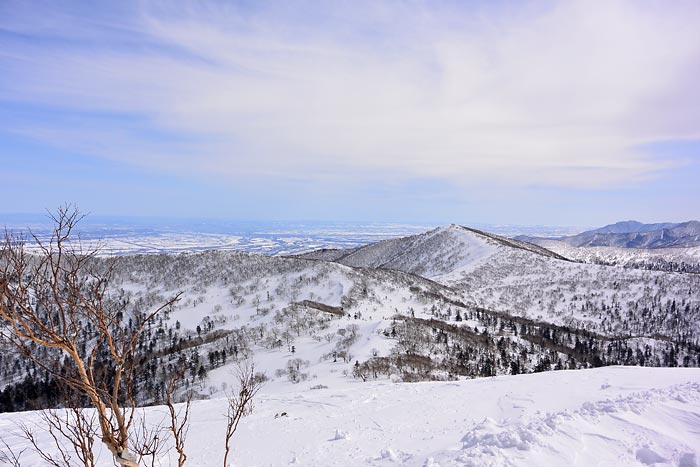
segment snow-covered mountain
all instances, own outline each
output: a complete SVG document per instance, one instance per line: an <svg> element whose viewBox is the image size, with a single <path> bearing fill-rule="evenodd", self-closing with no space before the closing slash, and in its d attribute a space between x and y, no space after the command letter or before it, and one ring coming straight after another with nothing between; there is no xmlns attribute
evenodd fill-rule
<svg viewBox="0 0 700 467"><path fill-rule="evenodd" d="M598 264L583 264L566 260L564 255L525 242L507 239L468 228L452 225L419 235L384 241L353 250L329 250L303 255L304 258L317 258L357 267L392 269L423 276L459 292L464 302L474 306L519 316L616 335L630 333L644 335L659 333L667 335L672 332L668 327L665 331L654 325L652 330L649 326L650 320L638 311L647 309L652 315L666 315L666 305L676 301L689 310L681 318L685 328L700 336L700 296L694 292L700 290L700 275L643 271ZM561 253L568 253L574 248L570 247Z"/></svg>
<svg viewBox="0 0 700 467"><path fill-rule="evenodd" d="M348 250L322 250L301 255L302 258L332 261L354 267L379 268L403 271L429 278L451 274L476 268L480 264L492 261L494 257L504 250L516 251L524 257L531 257L535 255L565 260L562 256L536 245L495 235L478 230L453 224L446 227L440 227L422 234L387 240Z"/></svg>
<svg viewBox="0 0 700 467"><path fill-rule="evenodd" d="M575 261L608 265L617 265L629 268L676 272L700 273L700 222L643 224L635 221L626 221L566 237L545 237L517 236L516 239L534 243Z"/></svg>
<svg viewBox="0 0 700 467"><path fill-rule="evenodd" d="M603 246L623 248L653 248L700 247L700 221L690 221L682 223L667 223L645 224L634 221L623 221L596 229L583 232L573 236L556 238L557 240L575 247L598 247ZM542 245L544 241L551 240L539 237L518 236L517 239Z"/></svg>
<svg viewBox="0 0 700 467"><path fill-rule="evenodd" d="M241 434L239 465L277 465L289 462L312 465L557 465L573 458L570 449L584 462L595 459L648 463L662 458L680 465L695 465L692 435L696 425L698 371L613 368L585 374L565 371L510 380L517 374L616 365L700 367L700 275L644 270L575 262L545 248L452 224L420 234L346 250L324 250L294 257L275 257L231 251L142 255L95 259L91 271L111 267L110 298L128 304L132 314L151 310L178 291L183 298L159 317L141 338L138 401L146 406L161 403L163 382L175 371L185 374L182 389L194 391L196 399L215 399L196 403L193 415L192 465L212 465L216 450L206 428L221 425L221 398L228 386L233 362L252 359L268 381L256 413ZM0 360L0 411L28 410L59 405L47 375L4 347ZM282 438L275 450L266 451L253 439L254 434ZM595 422L604 425L606 438L589 437ZM18 417L1 415L0 429L6 430ZM309 438L302 425L324 433L322 438ZM59 363L63 356L44 351L45 361ZM393 382L443 381L410 387ZM659 420L648 432L649 416ZM499 378L464 381L481 375ZM163 416L157 406L147 413ZM284 412L289 416L275 420L274 414ZM585 446L597 449L588 458Z"/></svg>
<svg viewBox="0 0 700 467"><path fill-rule="evenodd" d="M229 251L131 256L96 260L113 266L113 298L131 304L135 312L151 309L180 290L183 298L144 336L142 346L159 357L143 371L143 403L159 402L158 382L167 376L164 365L177 365L192 375L190 384L196 384L200 397L214 396L223 390L206 376L224 370L234 358L253 357L262 361L260 368L272 378L294 382L338 371L365 380L389 377L409 381L541 371L556 368L582 368L607 364L700 365L700 295L700 275L631 270L570 262L540 247L453 225L403 239L391 240L334 255L338 262L296 257L274 257ZM4 393L0 393L0 410L38 408L51 400L24 400L29 385L42 381L41 372L23 367L19 358L2 358L0 364ZM292 359L300 364L295 370L288 367Z"/></svg>
<svg viewBox="0 0 700 467"><path fill-rule="evenodd" d="M622 221L604 226L596 229L592 229L582 234L606 233L619 234L648 232L674 228L680 225L677 223L655 223L647 224L632 220Z"/></svg>

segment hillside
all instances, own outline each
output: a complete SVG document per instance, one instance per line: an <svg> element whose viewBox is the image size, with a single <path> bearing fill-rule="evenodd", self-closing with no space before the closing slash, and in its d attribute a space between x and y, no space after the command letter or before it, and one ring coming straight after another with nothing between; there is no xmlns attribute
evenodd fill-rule
<svg viewBox="0 0 700 467"><path fill-rule="evenodd" d="M640 271L568 262L541 250L451 225L404 241L385 242L349 254L358 265L360 259L399 266L415 259L421 268L402 271L291 257L275 257L224 251L159 255L138 255L96 260L95 269L112 264L111 299L129 304L132 314L150 310L180 290L183 298L142 337L140 347L147 353L142 374L140 403L151 404L162 400L161 383L173 369L187 373L187 382L201 397L214 397L224 390L208 376L228 369L235 360L254 358L268 378L293 384L333 374L367 380L390 378L404 381L437 380L617 364L637 364L655 366L699 366L700 298L693 290L700 290L700 276ZM39 369L21 365L21 359L9 353L0 362L3 390L0 394L0 410L25 410L53 404L50 398L27 399L46 378ZM437 274L426 279L415 274L418 270ZM61 357L44 351L47 362ZM386 262L379 253L393 257Z"/></svg>
<svg viewBox="0 0 700 467"><path fill-rule="evenodd" d="M564 259L574 248L560 249L559 253L521 241L507 239L468 228L453 225L430 231L424 234L380 242L357 249L324 251L304 255L305 258L321 258L356 267L391 269L423 276L450 288L461 295L463 301L469 305L518 316L614 335L625 334L648 335L659 333L667 336L676 332L667 327L673 322L661 317L662 326L650 325L650 317L668 316L674 303L684 309L681 328L696 335L700 332L700 300L695 292L700 290L700 276L676 273L643 271L613 267L606 264L581 264Z"/></svg>
<svg viewBox="0 0 700 467"><path fill-rule="evenodd" d="M562 259L566 258L539 246L452 224L447 227L440 227L422 234L387 240L348 250L321 250L299 256L302 258L332 261L354 267L377 268L397 270L430 278L472 269L483 263L491 261L493 257L503 250L516 250L525 257L532 255Z"/></svg>
<svg viewBox="0 0 700 467"><path fill-rule="evenodd" d="M244 466L262 461L270 465L292 462L314 465L527 465L558 464L570 458L569 448L587 460L583 446L594 446L605 459L695 461L688 436L695 428L697 370L679 369L672 373L614 368L584 378L571 371L613 365L656 367L700 367L700 275L639 270L572 262L544 248L455 225L413 236L385 241L352 250L325 250L300 257L275 257L230 251L94 257L85 265L95 277L111 270L105 303L124 306L123 323L152 310L180 291L182 298L160 314L139 338L135 401L144 406L163 404L165 386L175 374L180 376L175 398L191 394L197 402L193 414L193 465L212 465L217 445L207 430L222 422L221 397L231 389L231 375L239 362L252 361L268 392L260 397L258 408L237 446ZM61 406L60 389L50 375L0 342L0 413ZM62 368L63 354L39 348L36 355L49 367ZM16 443L15 432L6 428L19 418L1 415L4 442ZM615 443L587 436L594 421L600 422ZM268 453L251 437L260 435L284 439ZM78 346L88 352L93 334L87 325ZM644 432L649 423L639 415L646 412L656 423L654 430ZM672 410L686 421L675 423L662 414ZM549 372L547 377L531 374L512 381L519 374ZM663 384L650 382L653 375L663 375ZM395 382L441 382L406 386ZM571 385L588 389L572 396ZM674 428L679 432L663 438L658 435ZM99 369L102 356L97 355L93 365ZM162 417L158 407L147 412Z"/></svg>
<svg viewBox="0 0 700 467"><path fill-rule="evenodd" d="M630 269L639 269L674 272L700 273L700 247L676 248L626 248L602 246L594 247L575 247L561 241L548 239L538 240L538 244L574 261L586 263L609 265L616 265Z"/></svg>

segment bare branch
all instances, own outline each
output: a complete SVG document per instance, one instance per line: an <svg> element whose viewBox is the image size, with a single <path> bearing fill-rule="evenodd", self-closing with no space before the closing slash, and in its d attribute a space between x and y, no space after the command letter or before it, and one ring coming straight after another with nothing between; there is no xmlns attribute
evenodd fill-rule
<svg viewBox="0 0 700 467"><path fill-rule="evenodd" d="M117 464L126 467L136 467L135 457L129 450L129 436L137 403L134 392L138 343L146 327L164 310L170 307L180 299L180 293L147 314L133 313L133 327L121 323L116 317L125 311L125 306L112 300L108 293L114 263L97 259L98 249L84 249L79 238L73 242L75 228L83 217L74 206L64 205L54 214L48 213L55 227L48 241L31 232L39 252L38 256L25 253L24 244L7 231L0 255L0 335L13 345L25 356L83 397L93 406L102 441L112 453ZM37 358L36 346L55 351L57 356L68 357L69 365ZM46 420L57 436L67 434L79 440L81 432L67 432L54 416ZM87 423L80 412L73 412L75 419L71 423ZM85 328L89 324L96 334L86 338ZM80 444L77 451L83 452L84 445ZM91 461L84 455L84 463Z"/></svg>
<svg viewBox="0 0 700 467"><path fill-rule="evenodd" d="M238 364L233 375L239 387L238 393L234 392L227 392L227 422L225 436L225 448L223 462L223 467L228 467L228 458L230 451L230 446L231 440L237 429L241 419L251 413L253 409L253 399L261 388L264 380L255 372L254 364L245 361Z"/></svg>
<svg viewBox="0 0 700 467"><path fill-rule="evenodd" d="M9 444L0 436L0 442L3 446L0 450L0 464L8 464L14 467L21 467L20 459L22 455L26 450L25 448L16 453Z"/></svg>
<svg viewBox="0 0 700 467"><path fill-rule="evenodd" d="M166 404L168 408L170 416L170 428L174 443L174 447L178 455L178 467L182 467L185 463L187 459L184 448L189 426L189 417L192 399L192 392L188 390L184 406L177 410L174 405L173 394L183 376L179 375L170 379L166 391Z"/></svg>

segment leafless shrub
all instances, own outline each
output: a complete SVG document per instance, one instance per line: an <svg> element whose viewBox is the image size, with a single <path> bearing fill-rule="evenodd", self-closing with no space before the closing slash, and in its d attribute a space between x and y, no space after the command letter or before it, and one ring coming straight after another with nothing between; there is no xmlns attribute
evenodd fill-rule
<svg viewBox="0 0 700 467"><path fill-rule="evenodd" d="M76 225L83 217L76 208L66 205L51 217L54 223L53 233L49 241L32 236L40 253L31 256L25 250L23 241L18 241L13 234L6 231L0 257L0 336L12 344L29 359L85 398L95 410L102 441L114 456L115 463L124 467L137 467L136 455L129 450L129 435L134 421L135 401L135 371L137 344L145 328L162 311L173 306L179 299L180 293L152 311L131 313L129 321L122 318L129 313L126 303L112 299L108 291L113 265L109 263L100 268L95 267L97 250L83 250L79 240L72 243L71 238ZM33 348L37 346L58 351L67 357L71 364L70 371L61 371L37 357ZM84 342L88 325L94 334L88 342ZM102 365L94 365L99 357Z"/></svg>
<svg viewBox="0 0 700 467"><path fill-rule="evenodd" d="M260 389L265 379L263 375L255 373L255 369L253 364L248 362L242 362L236 368L233 375L239 388L237 393L234 391L227 393L227 420L225 436L225 450L223 460L223 466L228 467L228 458L230 451L231 440L237 429L241 419L251 413L253 409L253 399Z"/></svg>
<svg viewBox="0 0 700 467"><path fill-rule="evenodd" d="M22 455L26 450L26 448L20 450L16 452L1 436L0 438L0 443L3 445L0 448L0 464L5 464L9 465L13 467L21 467L20 459Z"/></svg>

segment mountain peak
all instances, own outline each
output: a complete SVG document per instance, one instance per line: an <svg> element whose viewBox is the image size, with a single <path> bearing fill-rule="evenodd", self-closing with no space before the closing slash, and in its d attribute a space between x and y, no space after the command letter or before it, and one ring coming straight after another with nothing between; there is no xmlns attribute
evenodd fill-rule
<svg viewBox="0 0 700 467"><path fill-rule="evenodd" d="M643 229L644 224L638 221L634 220L627 220L623 221L619 221L612 224L604 225L606 226L596 229L590 231L590 232L603 233L627 233L638 232L642 227Z"/></svg>
<svg viewBox="0 0 700 467"><path fill-rule="evenodd" d="M319 252L305 256L317 259L326 259L350 266L390 269L411 273L430 278L472 269L478 265L488 261L496 255L507 254L514 251L518 254L531 254L563 260L564 258L544 248L531 244L517 241L479 230L453 223L448 225L441 226L424 233L406 237L386 240L354 249L335 251L329 253Z"/></svg>

